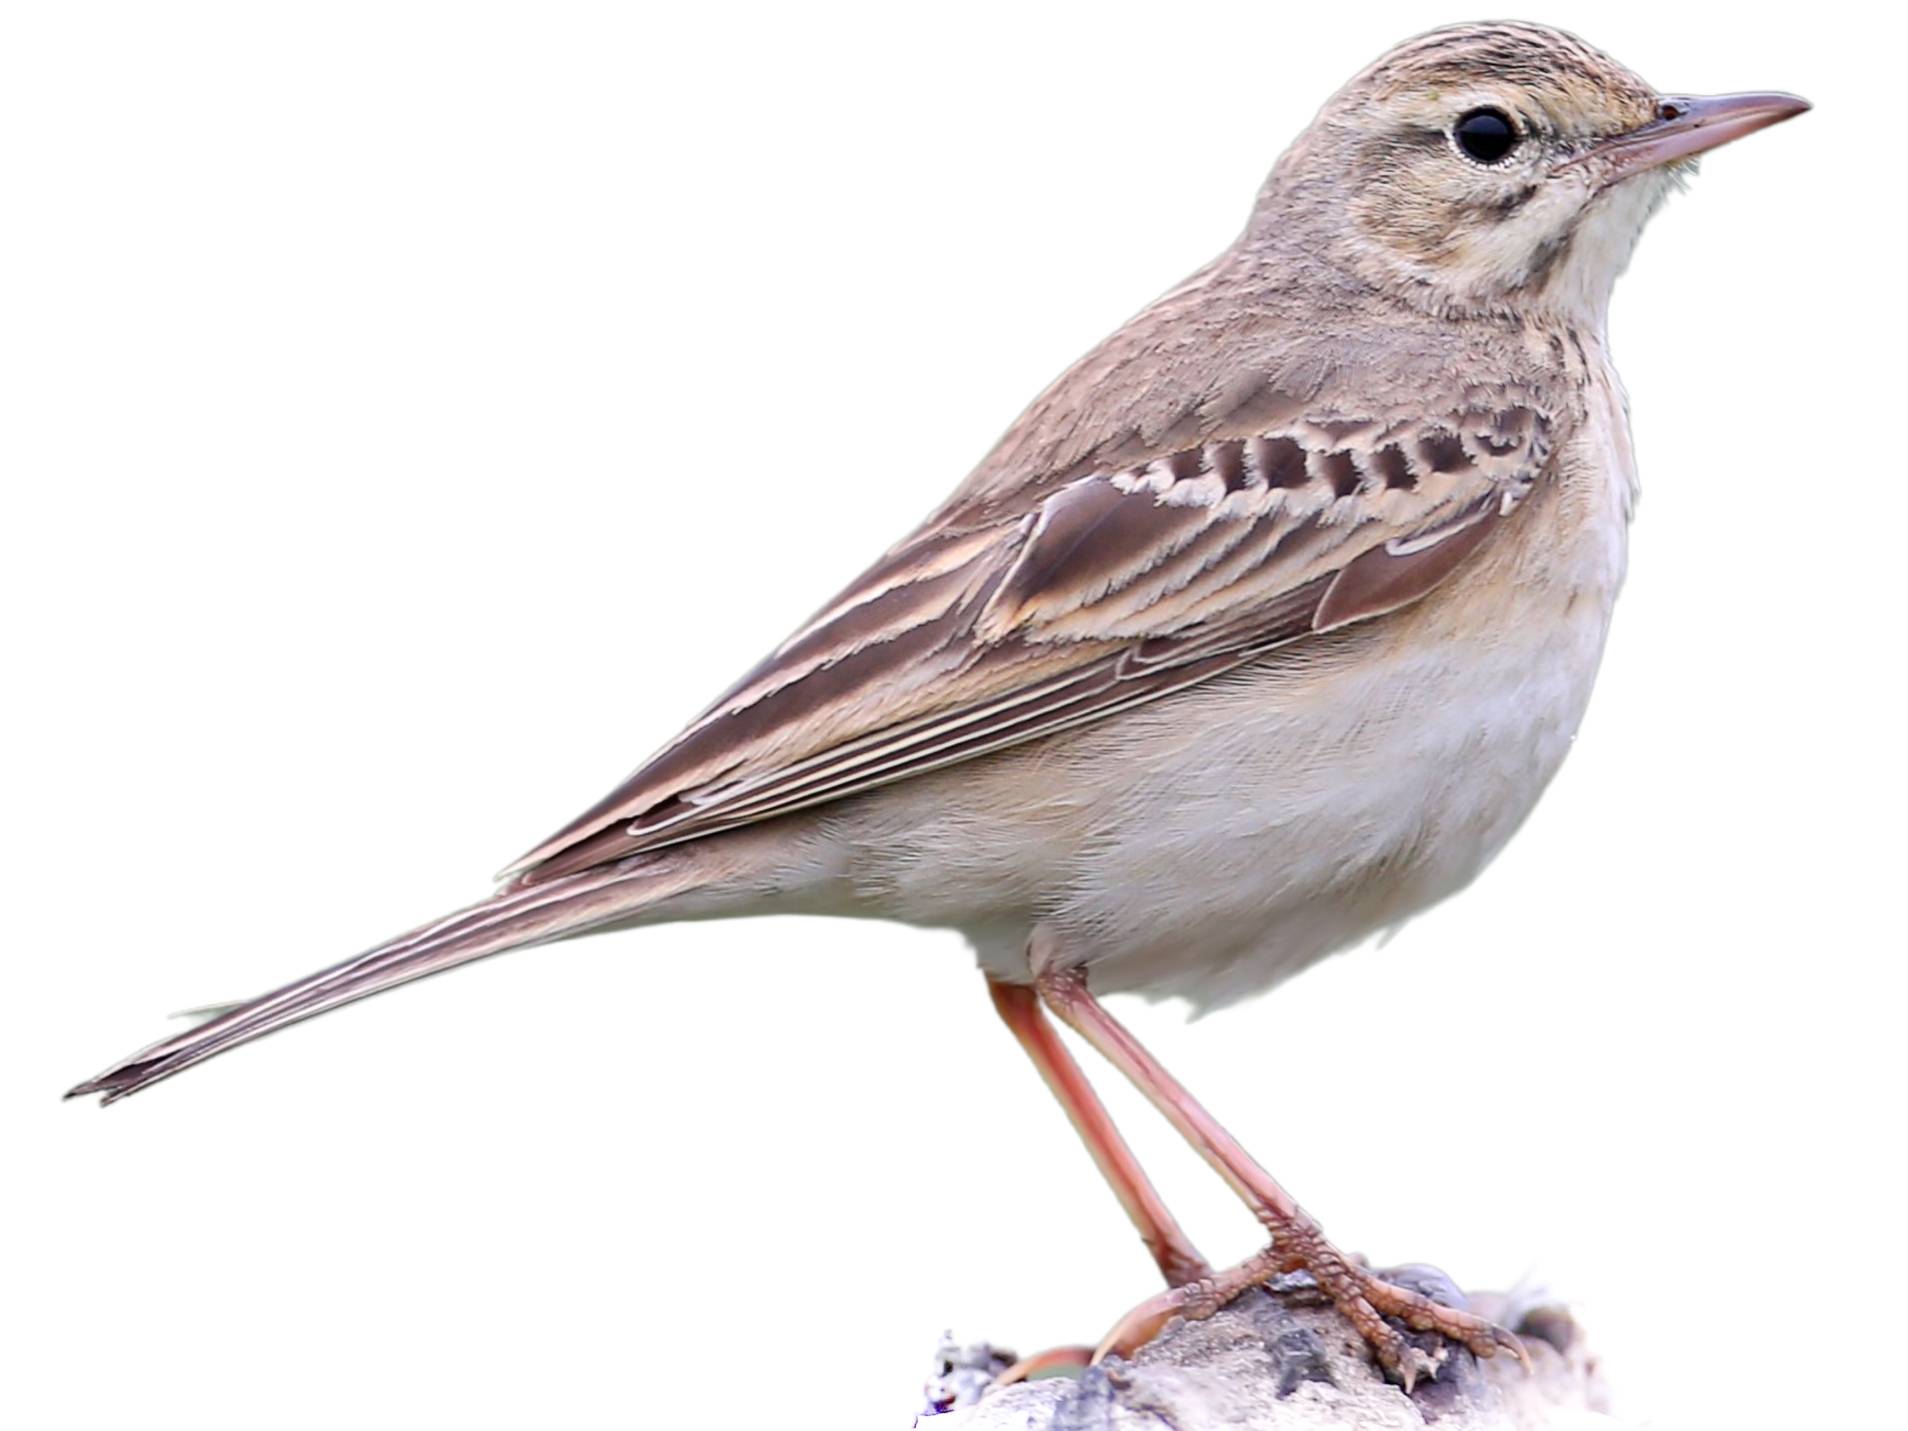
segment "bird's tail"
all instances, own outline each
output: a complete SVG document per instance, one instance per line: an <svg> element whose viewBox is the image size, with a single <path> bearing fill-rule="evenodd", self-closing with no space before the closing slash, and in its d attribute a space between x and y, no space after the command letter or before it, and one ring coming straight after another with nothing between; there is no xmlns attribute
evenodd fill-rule
<svg viewBox="0 0 1908 1431"><path fill-rule="evenodd" d="M703 860L679 848L518 888L505 887L485 900L248 1002L221 1008L203 1024L144 1049L68 1091L67 1098L95 1094L107 1105L215 1056L294 1023L397 986L490 955L631 921L665 900L707 883L711 875Z"/></svg>

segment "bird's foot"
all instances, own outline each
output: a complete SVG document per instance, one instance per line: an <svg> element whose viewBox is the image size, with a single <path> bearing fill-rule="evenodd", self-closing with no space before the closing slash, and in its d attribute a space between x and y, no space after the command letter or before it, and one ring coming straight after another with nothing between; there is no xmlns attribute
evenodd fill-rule
<svg viewBox="0 0 1908 1431"><path fill-rule="evenodd" d="M1370 1347L1384 1372L1409 1392L1421 1376L1434 1378L1443 1362L1409 1340L1404 1331L1434 1334L1485 1359L1506 1351L1530 1370L1530 1359L1516 1336L1487 1320L1387 1279L1338 1251L1313 1228L1288 1229L1279 1242L1234 1267L1151 1297L1125 1315L1096 1349L1092 1361L1116 1354L1127 1358L1158 1335L1175 1318L1198 1320L1212 1315L1247 1290L1298 1274L1341 1312Z"/></svg>

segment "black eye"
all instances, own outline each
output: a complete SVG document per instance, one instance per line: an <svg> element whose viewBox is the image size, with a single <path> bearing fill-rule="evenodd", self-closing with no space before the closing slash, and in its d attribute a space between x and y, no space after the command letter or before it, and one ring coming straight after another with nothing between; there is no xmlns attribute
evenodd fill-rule
<svg viewBox="0 0 1908 1431"><path fill-rule="evenodd" d="M1509 154L1518 144L1519 136L1508 115L1499 109L1485 107L1472 110L1460 117L1452 131L1457 143L1467 156L1481 163L1494 163Z"/></svg>

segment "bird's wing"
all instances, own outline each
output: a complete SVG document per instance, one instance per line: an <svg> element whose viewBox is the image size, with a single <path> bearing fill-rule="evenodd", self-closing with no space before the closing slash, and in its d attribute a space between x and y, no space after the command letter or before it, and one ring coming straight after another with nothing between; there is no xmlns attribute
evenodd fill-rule
<svg viewBox="0 0 1908 1431"><path fill-rule="evenodd" d="M1490 538L1539 478L1553 445L1553 419L1530 399L1499 393L1429 415L1378 417L1330 414L1291 418L1267 430L1225 432L1138 463L1028 487L1020 505L944 511L868 571L615 791L526 856L506 875L526 884L837 799L1088 722L1208 678L1305 636L1392 611L1426 594Z"/></svg>

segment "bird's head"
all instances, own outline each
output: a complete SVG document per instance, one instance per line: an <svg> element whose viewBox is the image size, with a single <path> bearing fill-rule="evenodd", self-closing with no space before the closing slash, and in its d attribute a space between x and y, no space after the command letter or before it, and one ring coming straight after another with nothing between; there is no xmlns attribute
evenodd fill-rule
<svg viewBox="0 0 1908 1431"><path fill-rule="evenodd" d="M1807 110L1806 101L1774 92L1696 98L1662 93L1600 51L1563 32L1527 23L1465 24L1431 32L1394 48L1335 94L1273 174L1253 224L1268 233L1302 211L1325 225L1309 239L1329 246L1336 264L1439 312L1560 310L1599 316L1646 220L1704 151Z"/></svg>

